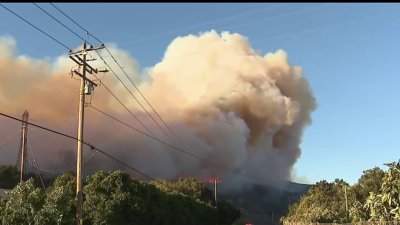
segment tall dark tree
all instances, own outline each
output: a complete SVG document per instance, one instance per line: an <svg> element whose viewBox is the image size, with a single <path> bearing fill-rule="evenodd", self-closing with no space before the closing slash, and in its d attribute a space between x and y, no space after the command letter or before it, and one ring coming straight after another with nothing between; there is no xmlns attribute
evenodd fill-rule
<svg viewBox="0 0 400 225"><path fill-rule="evenodd" d="M1 165L0 168L0 188L7 189L11 189L15 187L18 183L20 179L19 176L19 172L15 166L7 165Z"/></svg>

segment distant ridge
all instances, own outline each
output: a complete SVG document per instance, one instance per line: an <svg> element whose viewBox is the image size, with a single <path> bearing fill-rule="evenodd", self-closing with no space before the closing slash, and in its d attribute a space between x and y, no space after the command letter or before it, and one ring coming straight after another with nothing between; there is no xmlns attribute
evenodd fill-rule
<svg viewBox="0 0 400 225"><path fill-rule="evenodd" d="M308 191L312 185L289 182L280 188L274 186L257 184L255 185L248 185L239 191L232 191L225 194L221 194L221 199L231 202L234 206L241 210L242 214L249 219L255 225L280 224L278 219L287 214L289 206L290 205L299 201L300 197Z"/></svg>

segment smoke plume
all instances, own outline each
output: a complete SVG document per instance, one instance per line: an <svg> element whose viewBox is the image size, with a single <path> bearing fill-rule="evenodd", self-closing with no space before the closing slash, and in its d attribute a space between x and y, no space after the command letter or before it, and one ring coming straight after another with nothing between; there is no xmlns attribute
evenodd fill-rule
<svg viewBox="0 0 400 225"><path fill-rule="evenodd" d="M85 107L85 140L154 177L170 179L182 176L194 176L200 179L217 176L228 182L274 182L289 179L292 168L301 154L300 144L304 128L311 123L311 113L316 109L316 103L307 81L302 76L302 68L289 64L286 52L281 50L261 56L241 34L211 31L198 35L191 35L176 38L168 47L161 62L140 75L137 61L125 51L114 46L110 49L126 70L142 92L174 133L167 136L141 108L111 73L98 75L102 80L152 132L154 136L201 158L197 159L164 145L126 127L97 112L90 107ZM16 55L16 43L11 37L2 37L0 43L0 111L19 117L26 108L30 113L30 120L76 136L79 80L68 73L76 65L64 55L52 61ZM52 170L56 159L56 171L74 168L76 142L32 128L29 133L30 148L42 170ZM91 96L87 96L87 102L99 109L143 131L148 132L100 85ZM124 168L100 154L84 148L85 169L87 173L100 169ZM19 137L3 146L1 164L15 163L18 153ZM0 141L18 132L21 124L0 118ZM120 71L109 58L105 58L159 124L163 124ZM105 67L97 56L97 61L89 63L97 67Z"/></svg>

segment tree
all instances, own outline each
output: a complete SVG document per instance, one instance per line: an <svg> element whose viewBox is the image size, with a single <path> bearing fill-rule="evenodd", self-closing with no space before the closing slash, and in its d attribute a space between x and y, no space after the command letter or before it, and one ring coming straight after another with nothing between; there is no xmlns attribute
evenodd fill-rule
<svg viewBox="0 0 400 225"><path fill-rule="evenodd" d="M229 203L225 201L219 201L217 210L218 212L218 224L221 225L230 225L241 216L241 214L239 210L234 207Z"/></svg>
<svg viewBox="0 0 400 225"><path fill-rule="evenodd" d="M348 221L348 219L345 204L345 200L344 187L349 185L342 180L336 179L334 182L330 183L324 180L321 181L312 186L307 193L301 197L299 202L290 206L287 216L282 218L281 221L300 222L305 222L309 223L313 222L326 223L344 223ZM351 194L350 192L348 199L352 200Z"/></svg>
<svg viewBox="0 0 400 225"><path fill-rule="evenodd" d="M400 168L394 163L384 164L389 167L388 171L384 175L381 187L378 192L371 192L366 202L365 206L369 211L371 216L370 220L391 221L400 221Z"/></svg>
<svg viewBox="0 0 400 225"><path fill-rule="evenodd" d="M0 196L0 225L4 224L3 223L2 220L3 216L3 212L5 211L6 204L6 200L1 198Z"/></svg>
<svg viewBox="0 0 400 225"><path fill-rule="evenodd" d="M355 202L351 205L350 210L351 221L353 222L366 221L370 219L370 214L367 208L364 206L370 193L378 193L380 188L382 184L382 180L385 174L383 170L378 167L373 167L375 168L363 171L363 175L359 178L357 183L351 187L350 191L354 193L355 197Z"/></svg>
<svg viewBox="0 0 400 225"><path fill-rule="evenodd" d="M188 177L184 178L179 178L179 179L175 181L170 181L160 180L149 182L154 185L161 190L168 192L176 193L180 193L185 195L199 200L209 204L213 204L214 199L213 196L213 192L204 184L191 177Z"/></svg>
<svg viewBox="0 0 400 225"><path fill-rule="evenodd" d="M12 225L28 225L35 224L35 217L43 206L45 199L44 190L37 188L35 188L33 179L29 179L28 181L18 184L11 192L10 197L6 203L1 215L3 224Z"/></svg>
<svg viewBox="0 0 400 225"><path fill-rule="evenodd" d="M360 201L356 200L350 208L349 210L349 214L352 222L360 222L369 220L370 216L368 211Z"/></svg>
<svg viewBox="0 0 400 225"><path fill-rule="evenodd" d="M382 180L385 174L383 170L378 167L373 167L375 168L363 171L363 175L358 179L358 181L352 188L356 196L356 200L363 204L365 203L367 199L370 194L370 192L377 193L381 187L382 183Z"/></svg>
<svg viewBox="0 0 400 225"><path fill-rule="evenodd" d="M174 192L162 190L151 184L132 179L129 174L121 171L108 172L100 171L86 178L83 191L84 195L84 224L100 225L104 224L133 225L153 224L158 225L190 224L195 225L228 225L237 217L237 213L233 207L227 203L222 203L218 210L199 199L194 198L175 191ZM43 224L50 225L65 225L74 223L76 210L75 185L76 180L72 173L67 172L57 178L51 187L45 191L35 187L33 179L27 181L17 185L11 192L10 198L6 201L0 200L0 224L14 225L39 225ZM194 182L180 182L188 193L199 197L202 193L193 190L200 190L198 186L186 186Z"/></svg>
<svg viewBox="0 0 400 225"><path fill-rule="evenodd" d="M154 185L159 189L163 191L175 194L182 194L198 200L199 201L212 206L214 202L213 192L204 184L191 177L184 178L180 178L176 181L172 181L158 180L150 183ZM233 205L225 201L219 201L217 210L218 218L218 225L230 225L237 219L241 216L240 211L236 209Z"/></svg>
<svg viewBox="0 0 400 225"><path fill-rule="evenodd" d="M150 224L159 225L189 224L198 225L216 224L217 218L216 210L212 207L198 200L182 194L165 191L159 189L153 185L138 181L131 178L128 174L121 171L107 172L101 171L89 177L83 191L85 196L84 207L86 224L94 224L99 225L103 224L136 225Z"/></svg>
<svg viewBox="0 0 400 225"><path fill-rule="evenodd" d="M71 172L67 172L59 176L58 176L52 186L48 191L44 206L39 212L35 219L36 224L59 225L66 225L73 224L75 219L76 206L75 195L75 185L76 179Z"/></svg>
<svg viewBox="0 0 400 225"><path fill-rule="evenodd" d="M0 168L0 188L8 189L12 189L13 188L18 184L19 180L19 172L15 166L7 165L1 165Z"/></svg>
<svg viewBox="0 0 400 225"><path fill-rule="evenodd" d="M138 213L143 207L143 203L138 195L134 195L131 191L141 192L143 191L137 181L130 180L129 174L124 173L120 171L117 171L110 173L103 171L99 171L87 179L87 184L83 190L85 197L84 205L85 217L85 223L100 225L104 224L139 224L135 218L138 218Z"/></svg>
<svg viewBox="0 0 400 225"><path fill-rule="evenodd" d="M374 221L400 221L400 162L386 164L389 168L386 173L377 167L364 171L357 184L350 188L347 194L349 206L351 206L349 210L350 219L346 219L346 212L343 208L343 195L342 186L349 186L342 180L336 179L334 183L329 183L322 181L313 186L306 195L302 196L299 202L290 206L288 215L280 220L284 221L305 222L336 222L340 223L347 222L357 222L369 220Z"/></svg>

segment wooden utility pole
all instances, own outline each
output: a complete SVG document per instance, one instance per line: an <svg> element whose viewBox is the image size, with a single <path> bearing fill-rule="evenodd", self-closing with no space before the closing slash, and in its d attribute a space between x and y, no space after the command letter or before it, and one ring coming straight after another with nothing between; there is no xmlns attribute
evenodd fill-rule
<svg viewBox="0 0 400 225"><path fill-rule="evenodd" d="M348 207L347 192L347 187L345 184L344 188L345 196L345 200L346 214L346 218L348 218Z"/></svg>
<svg viewBox="0 0 400 225"><path fill-rule="evenodd" d="M217 186L218 182L222 182L221 181L218 177L214 177L216 178L209 179L209 183L211 183L211 181L214 185L214 199L216 209L218 207L217 196Z"/></svg>
<svg viewBox="0 0 400 225"><path fill-rule="evenodd" d="M91 45L88 49L86 41L83 45L83 49L76 52L69 51L69 57L82 68L81 72L76 70L72 71L77 75L81 77L80 94L79 110L79 114L77 144L77 175L76 188L77 204L77 208L76 219L77 225L83 225L83 206L82 183L82 147L84 124L84 115L85 99L85 95L90 95L92 90L97 84L85 76L87 71L90 74L101 72L107 72L106 70L102 71L99 71L90 66L87 62L87 53L90 51L96 50L104 48L104 44L97 48L93 48Z"/></svg>
<svg viewBox="0 0 400 225"><path fill-rule="evenodd" d="M216 209L218 207L217 204L217 186L218 178L214 178L214 193L215 205Z"/></svg>
<svg viewBox="0 0 400 225"><path fill-rule="evenodd" d="M26 173L26 167L25 163L27 154L27 147L26 143L27 139L27 132L28 122L29 112L25 110L22 116L22 124L21 135L20 154L20 182L23 182L25 171Z"/></svg>

